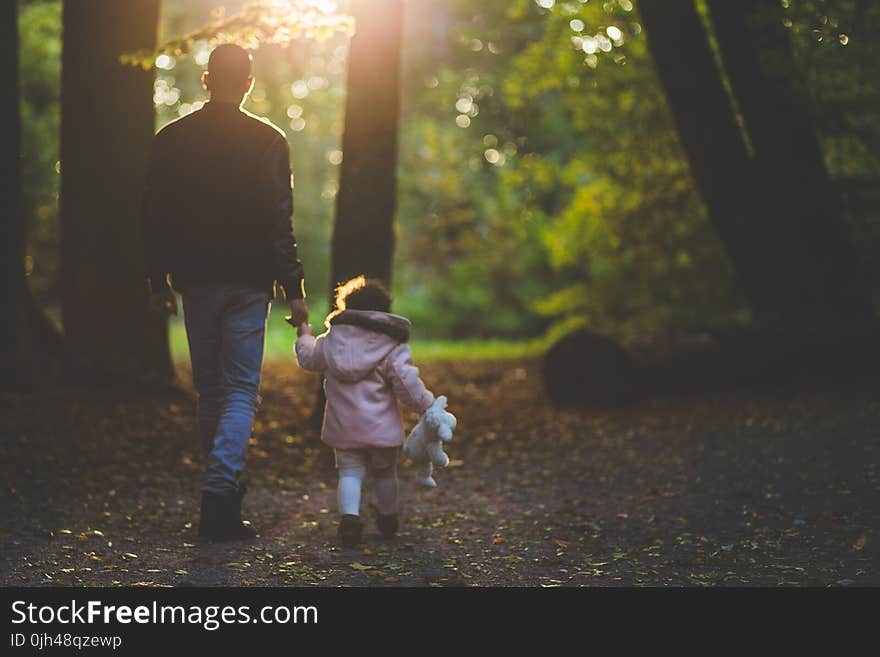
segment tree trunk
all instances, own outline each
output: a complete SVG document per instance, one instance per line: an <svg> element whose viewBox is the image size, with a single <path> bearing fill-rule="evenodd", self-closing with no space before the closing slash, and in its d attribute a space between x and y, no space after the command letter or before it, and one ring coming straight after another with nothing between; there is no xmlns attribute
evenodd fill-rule
<svg viewBox="0 0 880 657"><path fill-rule="evenodd" d="M173 378L165 320L149 311L140 246L139 213L145 167L154 131L153 72L121 65L118 58L123 52L156 47L160 0L121 2L114 0L67 1L64 5L61 155L62 307L69 366L77 382L92 384L164 385Z"/></svg>
<svg viewBox="0 0 880 657"><path fill-rule="evenodd" d="M403 0L354 0L353 9L357 31L351 42L348 60L347 92L342 146L343 154L331 251L331 309L335 301L334 289L340 283L359 275L380 279L390 287L394 246L393 222L396 209L398 136L403 16ZM311 419L318 426L323 419L325 401L322 378Z"/></svg>
<svg viewBox="0 0 880 657"><path fill-rule="evenodd" d="M390 286L394 243L393 221L396 208L399 99L403 0L356 0L353 8L357 30L350 47L345 121L342 145L344 157L341 167L331 254L332 286L361 274L380 279Z"/></svg>
<svg viewBox="0 0 880 657"><path fill-rule="evenodd" d="M745 293L757 315L775 314L795 292L785 271L784 245L769 242L766 228L771 219L759 201L757 177L714 60L706 32L691 0L641 0L639 8L660 82L664 90L697 187L706 204L711 221L739 278Z"/></svg>
<svg viewBox="0 0 880 657"><path fill-rule="evenodd" d="M12 389L38 387L56 382L59 367L60 338L34 301L26 281L24 265L25 249L25 219L22 209L20 159L21 137L20 133L21 121L20 113L17 2L5 2L0 7L0 46L6 53L2 58L4 87L10 93L0 117L1 142L5 144L0 162L0 222L2 222L3 268L2 300L0 300L4 331L0 348L0 389Z"/></svg>
<svg viewBox="0 0 880 657"><path fill-rule="evenodd" d="M776 241L786 244L794 275L798 281L797 294L789 299L793 312L801 309L845 319L866 320L871 316L870 296L859 271L857 255L841 215L841 204L831 186L818 139L817 129L810 112L811 99L806 82L794 60L789 32L783 25L784 11L780 3L761 0L707 0L724 65L753 146L754 159L766 205L771 210Z"/></svg>

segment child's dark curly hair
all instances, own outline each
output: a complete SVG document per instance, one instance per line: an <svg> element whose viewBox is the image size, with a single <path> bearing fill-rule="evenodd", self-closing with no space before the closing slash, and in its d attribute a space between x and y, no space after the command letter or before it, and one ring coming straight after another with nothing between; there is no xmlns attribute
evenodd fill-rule
<svg viewBox="0 0 880 657"><path fill-rule="evenodd" d="M366 278L362 275L353 278L338 286L335 291L335 308L327 318L325 324L329 326L330 320L335 316L347 309L369 311L390 312L393 298L386 286L379 279Z"/></svg>

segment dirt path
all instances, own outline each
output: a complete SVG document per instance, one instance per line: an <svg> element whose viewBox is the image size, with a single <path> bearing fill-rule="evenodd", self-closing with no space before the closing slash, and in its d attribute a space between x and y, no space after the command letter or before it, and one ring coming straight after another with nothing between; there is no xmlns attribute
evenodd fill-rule
<svg viewBox="0 0 880 657"><path fill-rule="evenodd" d="M427 493L414 488L412 468L402 467L402 531L396 542L381 542L371 522L366 542L358 551L336 546L334 478L330 454L305 423L315 397L316 381L289 363L268 363L264 374L263 399L249 454L246 514L262 532L256 543L199 545L194 530L202 462L194 434L192 398L109 401L107 394L77 401L69 392L42 398L3 396L0 455L3 491L0 521L0 585L581 585L880 585L880 402L872 391L857 388L763 389L723 395L665 399L611 412L560 412L550 407L543 396L535 361L492 363L433 363L422 368L425 380L435 392L448 394L460 428L449 450L453 464L438 475L439 489Z"/></svg>

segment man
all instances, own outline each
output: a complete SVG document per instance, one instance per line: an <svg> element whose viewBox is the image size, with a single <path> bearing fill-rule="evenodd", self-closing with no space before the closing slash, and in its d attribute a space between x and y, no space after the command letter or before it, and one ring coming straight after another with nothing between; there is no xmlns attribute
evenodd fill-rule
<svg viewBox="0 0 880 657"><path fill-rule="evenodd" d="M202 492L199 536L213 540L231 540L255 537L255 529L240 518L244 486L239 482L255 412L269 305L277 281L290 305L292 325L307 321L303 274L290 221L293 209L288 145L284 133L268 122L240 109L253 85L250 54L236 45L220 45L212 51L203 82L211 97L203 108L167 125L156 135L147 176L144 202L143 227L147 270L154 305L169 314L177 314L177 302L167 278L182 295L186 329L196 390L198 431L207 455L207 470Z"/></svg>

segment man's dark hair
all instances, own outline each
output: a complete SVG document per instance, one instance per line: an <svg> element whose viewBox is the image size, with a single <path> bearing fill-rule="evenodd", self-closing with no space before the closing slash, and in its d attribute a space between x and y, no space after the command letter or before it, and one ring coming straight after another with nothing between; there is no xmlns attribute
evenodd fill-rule
<svg viewBox="0 0 880 657"><path fill-rule="evenodd" d="M346 309L368 311L390 312L392 303L392 296L381 280L359 276L349 280L336 288L336 309L334 315Z"/></svg>
<svg viewBox="0 0 880 657"><path fill-rule="evenodd" d="M250 54L239 46L232 44L222 44L213 49L210 55L208 63L208 70L211 85L214 89L226 91L238 90L243 88L252 71L252 60Z"/></svg>

